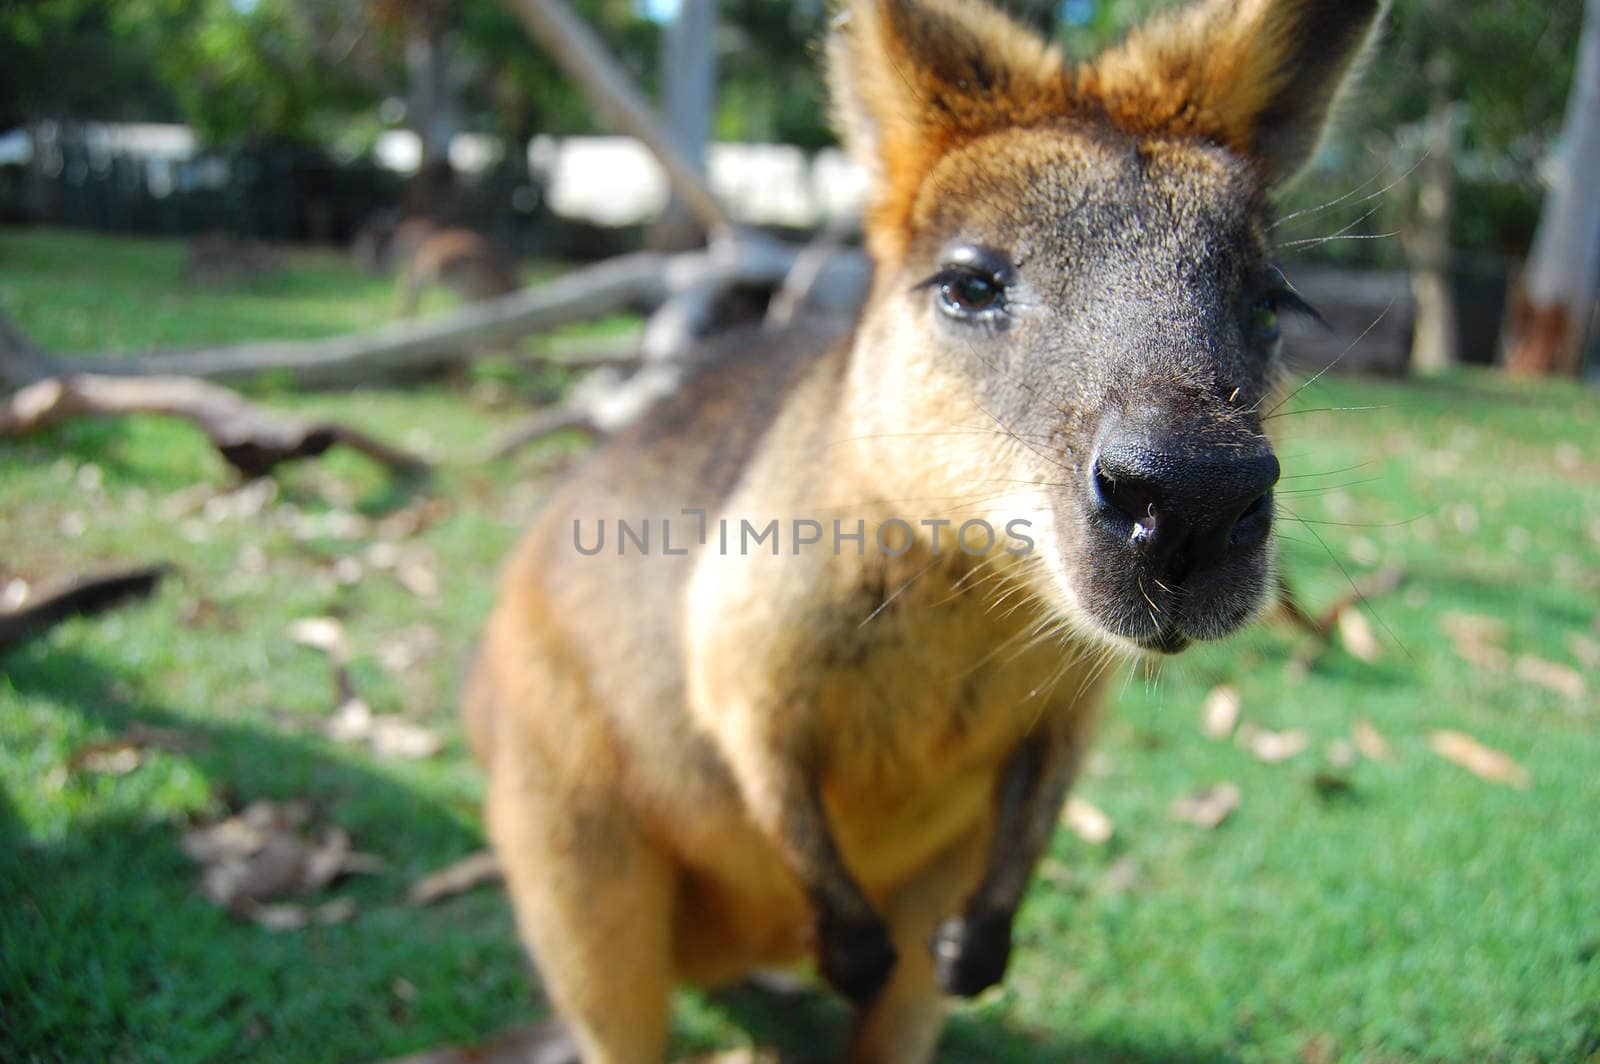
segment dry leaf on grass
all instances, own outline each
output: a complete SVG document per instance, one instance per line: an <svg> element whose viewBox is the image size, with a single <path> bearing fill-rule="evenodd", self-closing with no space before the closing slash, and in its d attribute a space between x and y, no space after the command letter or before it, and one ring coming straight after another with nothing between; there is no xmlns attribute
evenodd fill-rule
<svg viewBox="0 0 1600 1064"><path fill-rule="evenodd" d="M342 624L337 619L329 617L308 617L295 620L289 625L288 634L291 641L306 647L322 651L337 665L347 664L351 657L351 648Z"/></svg>
<svg viewBox="0 0 1600 1064"><path fill-rule="evenodd" d="M466 892L482 884L497 881L501 878L501 871L492 851L484 850L474 853L441 869L434 871L416 882L407 896L411 905L424 906Z"/></svg>
<svg viewBox="0 0 1600 1064"><path fill-rule="evenodd" d="M1360 756L1356 747L1352 742L1342 739L1336 739L1328 742L1324 748L1326 760L1333 769L1341 771L1346 771L1354 767Z"/></svg>
<svg viewBox="0 0 1600 1064"><path fill-rule="evenodd" d="M139 724L134 724L121 735L113 739L89 744L78 748L68 758L67 767L70 772L85 772L109 775L126 775L144 764L146 752L151 749L181 751L194 748L198 743L195 738L177 730Z"/></svg>
<svg viewBox="0 0 1600 1064"><path fill-rule="evenodd" d="M1508 656L1502 645L1507 633L1507 625L1499 619L1482 615L1462 612L1445 612L1437 618L1436 624L1450 639L1457 655L1475 667L1488 672L1502 672L1508 665Z"/></svg>
<svg viewBox="0 0 1600 1064"><path fill-rule="evenodd" d="M351 743L368 741L372 736L374 715L368 703L358 697L350 697L343 701L324 725L324 733L334 741Z"/></svg>
<svg viewBox="0 0 1600 1064"><path fill-rule="evenodd" d="M432 756L443 748L443 740L426 727L394 714L376 714L366 701L356 694L348 665L352 655L350 645L340 621L327 616L298 619L289 626L290 639L301 645L320 650L327 654L334 668L338 706L322 729L328 737L338 742L367 743L379 757L407 760L418 760Z"/></svg>
<svg viewBox="0 0 1600 1064"><path fill-rule="evenodd" d="M1365 718L1357 718L1352 727L1352 741L1362 756L1370 760L1381 761L1389 760L1391 756L1390 746L1380 732Z"/></svg>
<svg viewBox="0 0 1600 1064"><path fill-rule="evenodd" d="M437 629L430 625L423 623L410 626L386 638L380 647L378 653L379 660L386 669L396 673L404 673L427 663L436 657L442 649L443 641Z"/></svg>
<svg viewBox="0 0 1600 1064"><path fill-rule="evenodd" d="M303 906L285 906L274 902L283 896L316 893L341 875L377 871L382 865L376 857L353 851L347 831L335 825L327 826L312 840L302 832L310 820L309 807L299 802L282 803L260 800L224 820L190 829L182 838L181 849L201 866L201 892L214 905L273 929L294 929L314 920L323 923L343 922L354 915L353 903L328 903L313 910Z"/></svg>
<svg viewBox="0 0 1600 1064"><path fill-rule="evenodd" d="M371 532L371 521L362 515L346 510L333 509L319 514L294 514L288 522L291 537L300 542L315 540L345 540L356 541L369 539Z"/></svg>
<svg viewBox="0 0 1600 1064"><path fill-rule="evenodd" d="M349 697L344 700L323 729L329 738L339 742L368 744L379 757L403 760L420 760L434 755L443 748L443 739L427 728L394 714L375 714L366 701L358 697Z"/></svg>
<svg viewBox="0 0 1600 1064"><path fill-rule="evenodd" d="M1521 655L1516 659L1515 674L1518 679L1540 686L1571 701L1581 700L1586 692L1587 686L1583 675L1569 666L1530 655Z"/></svg>
<svg viewBox="0 0 1600 1064"><path fill-rule="evenodd" d="M1220 740L1225 739L1231 735L1237 723L1242 703L1237 690L1226 684L1214 687L1207 695L1202 710L1202 731L1209 739Z"/></svg>
<svg viewBox="0 0 1600 1064"><path fill-rule="evenodd" d="M1258 760L1266 764L1277 764L1297 755L1309 748L1310 736L1302 729L1291 729L1280 732L1262 728L1247 723L1238 729L1235 741Z"/></svg>
<svg viewBox="0 0 1600 1064"><path fill-rule="evenodd" d="M395 579L401 587L416 596L428 600L438 599L440 592L437 560L431 551L424 547L411 547L402 552L393 569Z"/></svg>
<svg viewBox="0 0 1600 1064"><path fill-rule="evenodd" d="M1114 832L1114 825L1108 816L1087 800L1076 796L1070 796L1067 801L1060 821L1083 841L1092 845L1101 845L1109 841Z"/></svg>
<svg viewBox="0 0 1600 1064"><path fill-rule="evenodd" d="M1573 657L1584 668L1592 671L1600 669L1600 642L1581 633L1573 632L1566 637L1566 647Z"/></svg>
<svg viewBox="0 0 1600 1064"><path fill-rule="evenodd" d="M420 760L433 756L443 748L443 740L436 734L423 726L395 715L382 715L374 718L372 745L374 752L380 757L404 760Z"/></svg>
<svg viewBox="0 0 1600 1064"><path fill-rule="evenodd" d="M476 1045L449 1045L436 1047L388 1060L383 1064L568 1064L577 1058L578 1050L575 1043L562 1025L555 1020L513 1028L502 1032L490 1041Z"/></svg>
<svg viewBox="0 0 1600 1064"><path fill-rule="evenodd" d="M30 596L31 588L28 582L20 578L11 578L0 591L0 611L16 611L26 604Z"/></svg>
<svg viewBox="0 0 1600 1064"><path fill-rule="evenodd" d="M1173 818L1208 830L1218 827L1237 809L1242 797L1239 788L1231 782L1222 782L1179 797L1171 804L1170 813Z"/></svg>
<svg viewBox="0 0 1600 1064"><path fill-rule="evenodd" d="M1359 660L1369 664L1376 662L1381 656L1381 647L1367 618L1352 605L1340 611L1337 618L1337 624L1340 640L1346 651Z"/></svg>
<svg viewBox="0 0 1600 1064"><path fill-rule="evenodd" d="M1436 622L1441 631L1453 640L1462 641L1497 643L1503 642L1507 633L1507 624L1500 619L1484 615L1457 611L1447 611L1439 615Z"/></svg>
<svg viewBox="0 0 1600 1064"><path fill-rule="evenodd" d="M1110 864L1102 874L1098 882L1100 889L1108 893L1123 893L1135 889L1139 884L1141 875L1137 859L1131 854L1124 854Z"/></svg>
<svg viewBox="0 0 1600 1064"><path fill-rule="evenodd" d="M1525 769L1504 753L1484 745L1465 733L1449 730L1441 730L1429 734L1429 744L1436 754L1464 768L1487 781L1507 784L1522 790L1531 784L1531 778Z"/></svg>

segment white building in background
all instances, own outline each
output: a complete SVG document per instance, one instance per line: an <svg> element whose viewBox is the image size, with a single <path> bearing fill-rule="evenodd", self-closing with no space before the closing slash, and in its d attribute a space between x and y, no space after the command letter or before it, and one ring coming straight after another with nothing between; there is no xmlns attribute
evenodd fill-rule
<svg viewBox="0 0 1600 1064"><path fill-rule="evenodd" d="M826 149L811 156L792 145L715 143L708 148L708 177L713 189L739 221L760 225L808 227L859 215L866 193L866 176L840 149ZM548 207L559 216L610 226L638 225L660 215L670 194L664 173L646 149L632 138L606 136L554 138L540 136L529 143L529 168L544 181ZM177 166L198 156L200 145L189 127L173 123L88 124L84 132L91 164L116 154L142 157L154 194L171 189ZM499 138L465 132L453 138L449 156L458 173L479 173L500 162L504 148ZM377 138L373 155L379 165L399 173L413 173L420 163L420 142L409 130L387 130ZM26 132L18 129L0 138L0 163L27 163L35 150ZM217 159L215 167L185 168L187 182L213 188L228 182L227 164ZM46 167L55 154L46 143Z"/></svg>
<svg viewBox="0 0 1600 1064"><path fill-rule="evenodd" d="M738 220L754 224L805 227L858 214L865 197L865 174L838 149L827 149L812 157L788 145L716 143L707 150L708 179L713 189ZM558 139L539 137L530 146L530 167L544 178L549 208L558 215L613 226L637 224L658 216L667 204L669 191L665 175L650 153L637 141L623 137L578 137Z"/></svg>

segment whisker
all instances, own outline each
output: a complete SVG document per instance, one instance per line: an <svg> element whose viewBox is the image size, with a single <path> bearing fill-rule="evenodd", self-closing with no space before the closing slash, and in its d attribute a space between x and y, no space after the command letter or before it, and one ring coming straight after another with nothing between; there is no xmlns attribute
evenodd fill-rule
<svg viewBox="0 0 1600 1064"><path fill-rule="evenodd" d="M1393 308L1398 297L1393 297L1383 311L1335 358L1325 367L1302 384L1267 411L1262 420L1269 418L1294 398L1328 373L1362 341L1387 315Z"/></svg>
<svg viewBox="0 0 1600 1064"><path fill-rule="evenodd" d="M1292 519L1300 522L1322 547L1346 580L1355 596L1355 603L1366 604L1366 597L1354 580L1348 569L1332 550L1316 529L1293 513L1286 510L1284 512ZM1408 659L1415 660L1413 655L1387 622L1376 610L1372 609L1371 614Z"/></svg>
<svg viewBox="0 0 1600 1064"><path fill-rule="evenodd" d="M1274 229L1303 216L1316 214L1341 204L1351 196L1380 177L1383 171L1379 170L1370 177L1340 197L1319 206L1311 208L1304 208L1284 216L1275 221L1270 228ZM1428 157L1429 152L1425 151L1414 163L1398 177L1383 187L1355 201L1356 205L1382 196L1402 183L1414 173Z"/></svg>
<svg viewBox="0 0 1600 1064"><path fill-rule="evenodd" d="M1306 246L1316 247L1331 242L1359 240L1377 240L1393 238L1399 235L1399 231L1390 231L1385 233L1369 234L1350 234L1340 233L1318 238L1307 238L1284 242L1276 245L1277 249L1285 249Z"/></svg>
<svg viewBox="0 0 1600 1064"><path fill-rule="evenodd" d="M857 625L857 630L863 628L878 616L916 581L933 568L942 558L936 557L903 583L881 603L862 621Z"/></svg>
<svg viewBox="0 0 1600 1064"><path fill-rule="evenodd" d="M1356 412L1388 409L1388 405L1369 405L1365 406L1329 407L1304 408L1273 414L1266 415L1261 418L1263 422L1274 418L1302 414L1322 412Z"/></svg>

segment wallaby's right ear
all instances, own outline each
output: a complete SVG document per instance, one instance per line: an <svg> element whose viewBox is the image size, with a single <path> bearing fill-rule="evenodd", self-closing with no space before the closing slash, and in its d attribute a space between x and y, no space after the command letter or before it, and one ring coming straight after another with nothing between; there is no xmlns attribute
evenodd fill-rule
<svg viewBox="0 0 1600 1064"><path fill-rule="evenodd" d="M828 47L829 80L836 126L853 154L872 176L873 202L867 225L877 247L892 245L894 232L905 224L920 181L938 158L961 142L1007 125L1030 124L1067 108L1061 56L1044 41L979 0L839 0Z"/></svg>
<svg viewBox="0 0 1600 1064"><path fill-rule="evenodd" d="M1323 134L1336 99L1375 34L1389 0L1204 0L1138 27L1123 44L1101 55L1079 74L1079 93L1095 100L1115 124L1133 133L1207 136L1254 161L1269 184L1281 184L1307 163Z"/></svg>

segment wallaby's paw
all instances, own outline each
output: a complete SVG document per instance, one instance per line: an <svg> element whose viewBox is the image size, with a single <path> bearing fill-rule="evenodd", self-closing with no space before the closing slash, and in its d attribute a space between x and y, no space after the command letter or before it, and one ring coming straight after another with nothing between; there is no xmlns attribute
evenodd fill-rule
<svg viewBox="0 0 1600 1064"><path fill-rule="evenodd" d="M1011 915L1004 912L973 917L968 915L954 916L944 921L936 931L931 942L937 979L947 993L970 998L1003 979L1011 948Z"/></svg>
<svg viewBox="0 0 1600 1064"><path fill-rule="evenodd" d="M818 921L818 961L821 974L836 991L857 1006L869 1004L881 991L897 962L897 953L890 939L888 929L883 921L875 917L864 920L841 920L822 914Z"/></svg>

